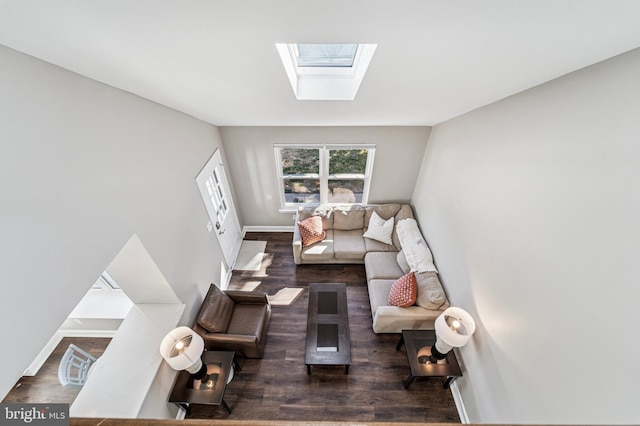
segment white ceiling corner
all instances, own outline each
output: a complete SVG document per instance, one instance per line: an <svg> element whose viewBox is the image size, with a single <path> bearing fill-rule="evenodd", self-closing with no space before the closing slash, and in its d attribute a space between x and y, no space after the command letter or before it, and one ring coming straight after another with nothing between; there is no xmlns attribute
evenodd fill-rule
<svg viewBox="0 0 640 426"><path fill-rule="evenodd" d="M219 0L116 0L105 2L78 0L0 0L0 44L192 115L216 125L432 125L640 46L640 3L636 0L519 0L463 0L454 2L447 0L368 0L332 0L317 2L247 0L235 2ZM378 47L354 101L296 101L274 43L376 43Z"/></svg>

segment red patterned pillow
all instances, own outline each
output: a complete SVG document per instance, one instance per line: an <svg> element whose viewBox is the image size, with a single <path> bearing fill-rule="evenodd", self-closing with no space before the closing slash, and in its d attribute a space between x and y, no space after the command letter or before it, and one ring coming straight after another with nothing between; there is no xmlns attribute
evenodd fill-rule
<svg viewBox="0 0 640 426"><path fill-rule="evenodd" d="M401 277L392 285L388 299L388 304L392 306L407 307L412 305L415 303L417 295L417 281L414 272L411 272Z"/></svg>
<svg viewBox="0 0 640 426"><path fill-rule="evenodd" d="M323 240L326 235L322 228L322 218L319 216L312 216L302 221L298 222L298 226L302 240L303 247L305 247L315 243Z"/></svg>

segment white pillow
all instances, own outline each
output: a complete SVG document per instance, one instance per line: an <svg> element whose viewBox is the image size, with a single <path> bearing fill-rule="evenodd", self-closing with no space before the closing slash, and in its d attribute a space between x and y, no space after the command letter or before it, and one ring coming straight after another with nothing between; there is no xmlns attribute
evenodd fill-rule
<svg viewBox="0 0 640 426"><path fill-rule="evenodd" d="M394 218L392 217L386 221L378 216L378 214L374 211L371 216L369 223L368 229L363 235L363 237L373 239L381 242L387 244L392 245L392 234L394 227Z"/></svg>

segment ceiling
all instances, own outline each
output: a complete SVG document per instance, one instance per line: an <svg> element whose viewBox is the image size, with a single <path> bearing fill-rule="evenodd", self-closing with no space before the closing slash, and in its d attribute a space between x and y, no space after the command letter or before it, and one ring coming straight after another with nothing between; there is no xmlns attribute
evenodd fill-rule
<svg viewBox="0 0 640 426"><path fill-rule="evenodd" d="M221 126L296 125L432 125L640 46L640 1L634 0L395 0L233 0L0 0L0 44ZM377 43L378 47L354 101L297 101L278 55L275 43Z"/></svg>

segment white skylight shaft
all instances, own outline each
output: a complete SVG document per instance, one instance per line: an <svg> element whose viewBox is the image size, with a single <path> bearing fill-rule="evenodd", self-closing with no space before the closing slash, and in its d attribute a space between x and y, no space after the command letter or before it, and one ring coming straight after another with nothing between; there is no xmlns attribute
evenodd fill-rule
<svg viewBox="0 0 640 426"><path fill-rule="evenodd" d="M277 43L276 46L293 89L297 100L353 100L357 92L377 46L376 44L291 44Z"/></svg>

